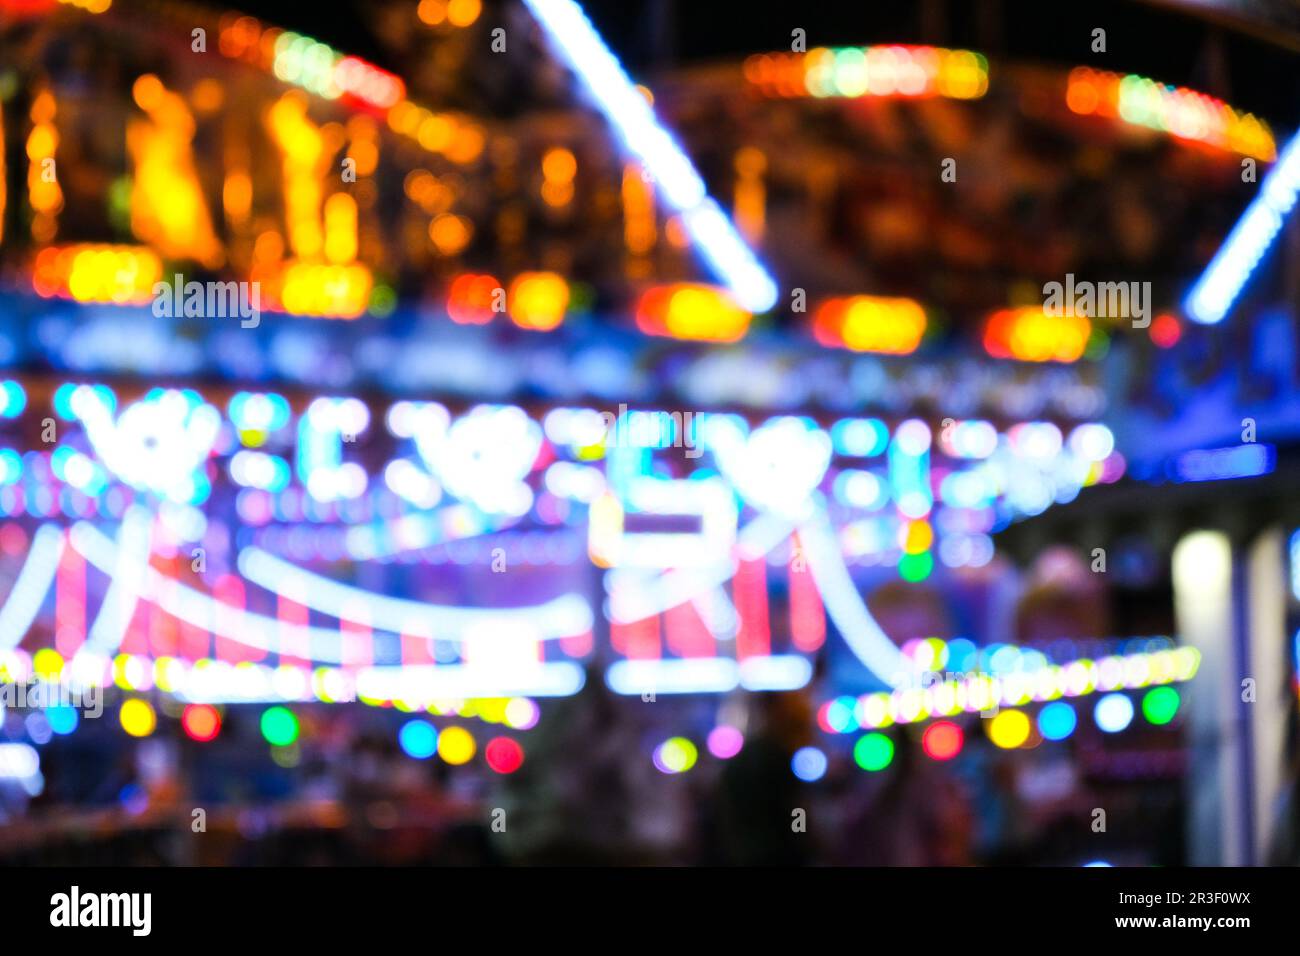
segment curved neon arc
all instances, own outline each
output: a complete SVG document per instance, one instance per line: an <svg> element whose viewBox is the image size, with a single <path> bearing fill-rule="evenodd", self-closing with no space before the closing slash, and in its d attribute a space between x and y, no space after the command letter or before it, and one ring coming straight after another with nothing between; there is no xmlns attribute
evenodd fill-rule
<svg viewBox="0 0 1300 956"><path fill-rule="evenodd" d="M510 608L472 608L433 604L391 597L344 584L303 569L258 548L250 547L240 551L237 562L241 574L250 581L275 594L287 589L297 594L295 601L319 612L343 619L349 618L349 608L361 604L367 608L370 625L393 633L465 642L490 640L494 644L511 640L511 636L476 637L463 633L481 625L530 625L537 630L528 634L525 640L551 639L580 634L592 628L592 613L585 600L576 594L563 595L540 605Z"/></svg>

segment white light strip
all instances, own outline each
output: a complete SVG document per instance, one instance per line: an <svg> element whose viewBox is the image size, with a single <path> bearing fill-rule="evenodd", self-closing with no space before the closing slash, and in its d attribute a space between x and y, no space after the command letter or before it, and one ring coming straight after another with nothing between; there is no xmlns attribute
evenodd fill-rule
<svg viewBox="0 0 1300 956"><path fill-rule="evenodd" d="M119 526L115 566L111 574L110 583L87 638L76 654L93 653L112 655L121 644L136 610L146 567L149 561L152 514L138 505L128 509Z"/></svg>
<svg viewBox="0 0 1300 956"><path fill-rule="evenodd" d="M295 602L326 614L346 620L350 607L365 606L369 625L385 631L427 638L466 642L472 638L490 644L553 639L582 634L592 629L592 611L580 594L563 595L541 605L510 608L477 608L437 605L386 596L344 584L308 571L252 546L241 551L236 562L243 577L269 591L296 594ZM493 628L491 635L470 633L481 628ZM521 628L515 634L503 629L512 627Z"/></svg>
<svg viewBox="0 0 1300 956"><path fill-rule="evenodd" d="M1300 188L1300 132L1290 141L1262 183L1258 195L1252 202L1189 293L1186 306L1189 317L1202 324L1215 324L1224 319L1252 273L1269 249L1283 225L1284 219L1294 208Z"/></svg>
<svg viewBox="0 0 1300 956"><path fill-rule="evenodd" d="M727 658L686 658L659 660L619 660L610 665L605 674L606 685L616 693L629 696L642 696L656 694L721 693L735 689L739 683L739 669L735 660Z"/></svg>
<svg viewBox="0 0 1300 956"><path fill-rule="evenodd" d="M740 687L753 691L795 690L805 686L812 677L812 664L806 658L795 655L774 655L748 658L738 663L729 657L634 660L619 660L610 665L605 676L607 686L617 694L629 696L646 696L656 694L724 693Z"/></svg>
<svg viewBox="0 0 1300 956"><path fill-rule="evenodd" d="M862 663L878 678L892 687L900 684L910 670L909 661L872 617L845 566L837 540L825 516L824 507L818 507L814 516L800 526L799 533L808 565L825 606L842 637Z"/></svg>
<svg viewBox="0 0 1300 956"><path fill-rule="evenodd" d="M639 92L579 6L572 0L523 0L567 63L577 74L627 149L636 156L651 174L665 199L682 217L684 226L701 254L741 306L752 312L766 311L776 303L778 291L774 281L741 238L730 220L708 196L703 182L688 157L666 129L658 122L650 105Z"/></svg>
<svg viewBox="0 0 1300 956"><path fill-rule="evenodd" d="M813 669L810 659L797 655L771 655L748 658L741 661L739 667L740 686L752 691L767 691L792 690L804 687L812 679Z"/></svg>
<svg viewBox="0 0 1300 956"><path fill-rule="evenodd" d="M1190 645L1153 652L1144 652L1124 656L1114 655L1096 660L1082 659L999 675L978 673L925 685L865 694L857 698L854 726L840 733L921 722L968 713L992 714L1002 707L1018 708L1038 703L1186 682L1195 676L1200 664L1200 652Z"/></svg>
<svg viewBox="0 0 1300 956"><path fill-rule="evenodd" d="M576 694L583 686L585 679L582 665L566 661L554 661L517 667L490 668L479 665L434 665L374 667L359 670L356 680L357 697L361 699L410 702L431 702L437 700L494 697L561 697Z"/></svg>
<svg viewBox="0 0 1300 956"><path fill-rule="evenodd" d="M13 585L4 606L0 610L0 649L16 647L28 632L55 578L65 545L65 539L62 530L53 525L42 525L34 534L26 560Z"/></svg>

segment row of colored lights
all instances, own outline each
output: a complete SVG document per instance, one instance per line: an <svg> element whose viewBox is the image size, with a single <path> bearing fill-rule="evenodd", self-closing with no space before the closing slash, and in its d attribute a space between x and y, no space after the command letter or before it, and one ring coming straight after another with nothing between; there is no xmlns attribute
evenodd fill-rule
<svg viewBox="0 0 1300 956"><path fill-rule="evenodd" d="M994 708L1022 706L1034 701L1040 702L1187 681L1195 675L1201 656L1194 647L1181 647L1176 649L1105 657L1096 661L1084 659L995 675L980 673L939 681L924 687L910 687L866 694L859 697L840 697L823 704L818 713L819 725L828 733L849 734L861 729L875 729L967 713L986 712Z"/></svg>
<svg viewBox="0 0 1300 956"><path fill-rule="evenodd" d="M405 87L400 78L359 58L342 54L325 44L294 32L262 27L255 18L244 16L228 16L223 19L219 33L219 49L228 58L249 60L269 70L278 78L326 99L337 99L348 96L376 109L386 110L405 98Z"/></svg>
<svg viewBox="0 0 1300 956"><path fill-rule="evenodd" d="M999 749L1010 750L1035 747L1044 740L1056 742L1066 740L1077 730L1078 716L1074 706L1063 701L1053 701L1041 708L1035 721L1019 709L1001 710L985 723L988 739ZM921 736L922 751L937 762L955 759L963 751L967 738L962 727L951 720L940 720L929 725ZM884 771L894 761L896 745L890 734L872 730L856 740L852 752L855 763L866 772ZM687 737L675 736L658 745L652 753L652 763L663 774L681 774L693 769L698 760L698 747ZM1113 692L1100 697L1093 709L1093 720L1103 733L1114 734L1129 728L1136 714L1132 700L1123 693ZM1171 724L1181 707L1179 691L1166 685L1150 689L1142 696L1141 709L1144 717L1153 727ZM824 777L830 763L824 751L814 745L797 749L791 760L791 771L801 780L812 783ZM741 751L744 737L735 727L720 725L708 733L707 750L715 757L726 761Z"/></svg>
<svg viewBox="0 0 1300 956"><path fill-rule="evenodd" d="M191 661L169 656L152 657L123 653L109 659L83 653L69 662L55 648L42 648L31 654L21 648L0 651L0 682L25 682L36 679L55 686L70 676L81 686L107 686L110 682L122 691L142 693L156 690L182 700L204 697L204 690L225 688L234 703L273 699L288 702L336 703L357 701L371 706L390 707L408 714L422 709L434 715L472 718L518 730L530 730L540 718L540 708L531 697L454 699L439 701L423 706L418 702L357 694L354 673L344 668L318 666L311 669L284 664L275 668L249 661L234 663L207 658ZM263 693L242 699L241 688L256 688Z"/></svg>
<svg viewBox="0 0 1300 956"><path fill-rule="evenodd" d="M1056 742L1068 739L1078 727L1078 714L1072 705L1063 701L1055 701L1045 705L1033 721L1024 711L1013 709L1000 711L984 723L987 737L999 749L1010 750L1035 747L1043 740ZM929 725L922 735L921 744L926 756L939 761L952 760L960 754L965 744L965 732L958 723L941 719ZM1112 692L1101 697L1093 707L1093 718L1098 729L1107 734L1119 733L1131 725L1136 712L1132 700L1124 693ZM892 763L896 746L890 735L872 730L858 739L853 748L854 760L861 769L870 772L883 770ZM1166 726L1173 720L1181 707L1181 697L1175 687L1161 686L1149 690L1143 695L1141 706L1143 716L1152 726Z"/></svg>
<svg viewBox="0 0 1300 956"><path fill-rule="evenodd" d="M1065 102L1077 114L1115 118L1269 162L1277 157L1276 143L1267 123L1247 113L1238 112L1222 101L1201 93L1134 75L1123 75L1081 67L1070 72Z"/></svg>
<svg viewBox="0 0 1300 956"><path fill-rule="evenodd" d="M961 99L974 99L984 95L988 87L988 63L982 55L969 51L920 46L893 45L855 48L819 48L803 53L776 53L755 55L745 60L744 73L747 81L765 95L775 97L901 97L914 98L940 96Z"/></svg>
<svg viewBox="0 0 1300 956"><path fill-rule="evenodd" d="M460 766L469 763L478 751L478 743L470 730L458 725L447 726L440 731L431 723L422 719L413 719L403 724L398 733L398 743L405 754L413 759L426 760L436 756L449 765ZM280 704L264 709L259 718L259 730L264 740L273 747L283 748L293 747L301 737L301 723L294 711ZM208 704L188 704L181 711L180 722L183 732L192 740L202 743L212 742L219 736L223 721L222 709ZM157 730L158 716L152 704L142 698L129 698L119 708L119 724L128 735L138 738L150 737ZM519 769L524 760L524 749L513 737L499 736L489 740L484 748L484 758L490 769L500 774L509 774ZM46 718L54 732L65 734L75 730L78 720L75 708L61 706L49 709Z"/></svg>

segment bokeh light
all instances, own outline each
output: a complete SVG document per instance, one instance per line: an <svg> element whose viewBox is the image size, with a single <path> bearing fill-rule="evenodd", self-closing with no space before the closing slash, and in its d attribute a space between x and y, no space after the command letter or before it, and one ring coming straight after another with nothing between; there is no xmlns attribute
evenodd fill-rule
<svg viewBox="0 0 1300 956"><path fill-rule="evenodd" d="M272 745L282 747L291 745L298 739L300 728L298 719L294 713L284 706L274 706L264 711L260 720L260 730L265 740Z"/></svg>
<svg viewBox="0 0 1300 956"><path fill-rule="evenodd" d="M934 723L925 730L922 737L922 746L925 753L933 759L943 761L949 760L959 755L964 743L964 734L961 728L951 721L942 720Z"/></svg>
<svg viewBox="0 0 1300 956"><path fill-rule="evenodd" d="M1094 718L1097 725L1101 730L1107 733L1117 733L1128 727L1134 717L1134 709L1132 701L1125 695L1121 693L1109 693L1100 698L1095 705Z"/></svg>
<svg viewBox="0 0 1300 956"><path fill-rule="evenodd" d="M515 772L524 762L524 751L521 745L514 739L502 736L494 738L488 742L485 748L485 758L488 765L493 771L502 774L509 774Z"/></svg>
<svg viewBox="0 0 1300 956"><path fill-rule="evenodd" d="M156 716L153 706L147 701L136 698L125 700L119 709L119 718L122 728L130 735L136 737L146 737L153 733L156 727Z"/></svg>
<svg viewBox="0 0 1300 956"><path fill-rule="evenodd" d="M190 704L185 707L181 720L183 730L190 739L200 742L211 741L217 737L221 728L221 715L214 706L206 704Z"/></svg>
<svg viewBox="0 0 1300 956"><path fill-rule="evenodd" d="M1071 705L1062 701L1054 701L1043 707L1038 716L1038 723L1039 731L1046 740L1059 741L1068 738L1074 731L1077 725L1077 714Z"/></svg>
<svg viewBox="0 0 1300 956"><path fill-rule="evenodd" d="M996 746L1002 749L1013 749L1022 746L1029 738L1031 727L1029 719L1021 710L1003 710L988 721L987 728L988 736Z"/></svg>
<svg viewBox="0 0 1300 956"><path fill-rule="evenodd" d="M895 748L892 739L884 733L873 732L865 735L858 740L854 747L854 758L859 767L867 771L879 771L889 766L893 759Z"/></svg>
<svg viewBox="0 0 1300 956"><path fill-rule="evenodd" d="M791 764L792 770L796 777L805 782L814 782L821 779L825 775L828 765L828 761L824 752L817 748L809 746L801 748L794 754Z"/></svg>
<svg viewBox="0 0 1300 956"><path fill-rule="evenodd" d="M406 754L414 759L423 760L432 757L438 750L438 733L432 724L424 720L416 719L407 722L399 730L399 745Z"/></svg>
<svg viewBox="0 0 1300 956"><path fill-rule="evenodd" d="M442 760L451 765L463 765L473 758L477 748L472 734L464 728L459 726L451 726L442 731L438 736L437 743L437 751Z"/></svg>

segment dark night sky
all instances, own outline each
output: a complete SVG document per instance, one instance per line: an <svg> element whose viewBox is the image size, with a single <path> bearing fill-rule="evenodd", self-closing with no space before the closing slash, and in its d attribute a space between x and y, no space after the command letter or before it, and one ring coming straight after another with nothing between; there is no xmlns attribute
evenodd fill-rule
<svg viewBox="0 0 1300 956"><path fill-rule="evenodd" d="M659 65L737 57L757 51L787 48L793 27L806 29L809 45L862 45L878 42L924 42L977 49L997 59L1091 65L1120 72L1133 72L1219 95L1236 106L1261 113L1284 130L1300 124L1300 55L1230 31L1221 31L1225 86L1216 85L1207 39L1216 29L1182 12L1130 0L939 0L928 4L894 0L587 0L582 4L611 45L633 72L647 77ZM384 54L366 28L367 0L336 0L308 5L301 0L248 0L239 6L251 13L384 64ZM1091 53L1091 33L1096 26L1107 29L1107 54ZM937 31L924 25L926 7L940 12ZM493 18L492 6L510 0L486 0L485 18Z"/></svg>

